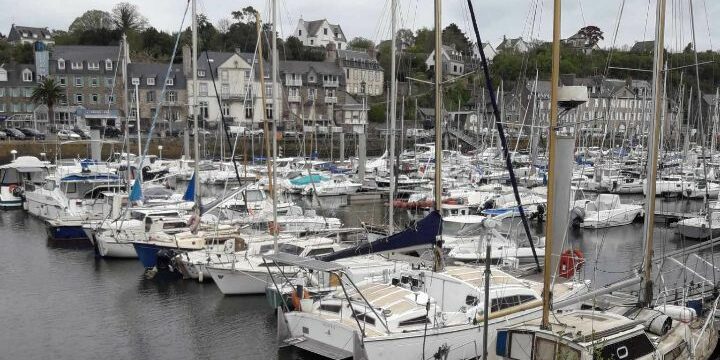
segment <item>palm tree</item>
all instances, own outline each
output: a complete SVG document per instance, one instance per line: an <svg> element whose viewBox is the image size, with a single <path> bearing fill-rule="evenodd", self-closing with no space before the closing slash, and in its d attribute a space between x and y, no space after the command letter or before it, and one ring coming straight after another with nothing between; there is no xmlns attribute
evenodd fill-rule
<svg viewBox="0 0 720 360"><path fill-rule="evenodd" d="M59 83L55 81L55 79L48 77L41 82L33 91L31 98L32 101L37 104L45 104L48 108L48 118L52 123L53 131L55 127L54 110L54 105L64 98L63 90Z"/></svg>

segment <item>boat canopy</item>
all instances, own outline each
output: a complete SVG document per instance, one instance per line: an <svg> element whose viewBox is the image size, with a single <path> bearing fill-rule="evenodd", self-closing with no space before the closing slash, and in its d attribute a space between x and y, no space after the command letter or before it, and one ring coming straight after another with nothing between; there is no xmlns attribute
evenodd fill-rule
<svg viewBox="0 0 720 360"><path fill-rule="evenodd" d="M40 172L46 169L48 169L48 165L36 157L30 156L21 156L16 159L10 163L0 166L0 169L14 169L20 172Z"/></svg>

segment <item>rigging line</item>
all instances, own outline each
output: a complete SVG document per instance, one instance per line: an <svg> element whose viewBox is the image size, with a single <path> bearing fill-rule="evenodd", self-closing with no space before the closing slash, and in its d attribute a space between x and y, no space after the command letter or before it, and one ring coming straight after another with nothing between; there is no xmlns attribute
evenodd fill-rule
<svg viewBox="0 0 720 360"><path fill-rule="evenodd" d="M625 4L625 0L622 0L619 10L615 27L613 35L613 39L608 56L605 70L604 77L607 78L612 58L613 53L617 42L618 33L624 11ZM602 88L602 83L601 86Z"/></svg>
<svg viewBox="0 0 720 360"><path fill-rule="evenodd" d="M578 0L578 4L582 20L584 26L587 26L587 22L585 18L584 12L582 4L582 0Z"/></svg>
<svg viewBox="0 0 720 360"><path fill-rule="evenodd" d="M643 34L642 40L643 38L643 42L646 41L647 37L647 30L649 19L650 14L651 0L648 0L646 11L645 20Z"/></svg>

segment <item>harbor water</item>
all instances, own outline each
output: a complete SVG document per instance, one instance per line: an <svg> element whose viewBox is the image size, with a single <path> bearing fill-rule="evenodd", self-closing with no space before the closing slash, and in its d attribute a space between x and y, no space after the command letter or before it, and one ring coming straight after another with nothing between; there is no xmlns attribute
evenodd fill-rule
<svg viewBox="0 0 720 360"><path fill-rule="evenodd" d="M98 258L91 248L64 248L48 242L44 223L21 210L0 212L0 326L0 359L208 359L280 359L303 358L303 353L278 351L276 340L276 317L263 296L223 296L213 283L190 281L161 282L145 279L140 261ZM587 262L581 274L598 286L630 276L643 257L642 222L604 230L569 230L568 240L584 252ZM346 197L294 198L302 207L318 209L318 213L338 217L348 226L359 226L360 222L381 223L386 217L385 202L350 203ZM679 239L672 228L658 223L656 230L656 254L696 243ZM658 209L669 211L697 211L702 205L701 201L672 201L658 200ZM505 221L502 228L513 233L521 229L517 222ZM406 210L396 212L401 222L410 218ZM535 233L541 233L543 224L534 222L530 225ZM641 200L637 198L622 198L626 201Z"/></svg>

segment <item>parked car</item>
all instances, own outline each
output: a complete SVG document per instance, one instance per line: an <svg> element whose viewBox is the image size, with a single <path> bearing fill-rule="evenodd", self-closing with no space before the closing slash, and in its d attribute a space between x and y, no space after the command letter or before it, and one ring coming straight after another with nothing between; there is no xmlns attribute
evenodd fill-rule
<svg viewBox="0 0 720 360"><path fill-rule="evenodd" d="M57 134L58 139L63 140L79 140L82 138L77 134L75 133L70 130L59 130Z"/></svg>
<svg viewBox="0 0 720 360"><path fill-rule="evenodd" d="M14 128L7 128L5 131L8 136L9 139L21 140L25 140L26 136L19 130Z"/></svg>
<svg viewBox="0 0 720 360"><path fill-rule="evenodd" d="M45 140L45 134L35 129L29 128L21 128L20 131L29 139L41 140Z"/></svg>
<svg viewBox="0 0 720 360"><path fill-rule="evenodd" d="M118 137L122 135L122 131L119 129L113 126L106 126L105 128L101 130L101 137L104 134L105 137L113 138Z"/></svg>
<svg viewBox="0 0 720 360"><path fill-rule="evenodd" d="M0 131L0 139L4 140L8 138L8 136L6 132L4 131Z"/></svg>
<svg viewBox="0 0 720 360"><path fill-rule="evenodd" d="M75 127L71 130L75 133L81 137L81 139L86 140L92 139L89 133L89 132L77 127Z"/></svg>

